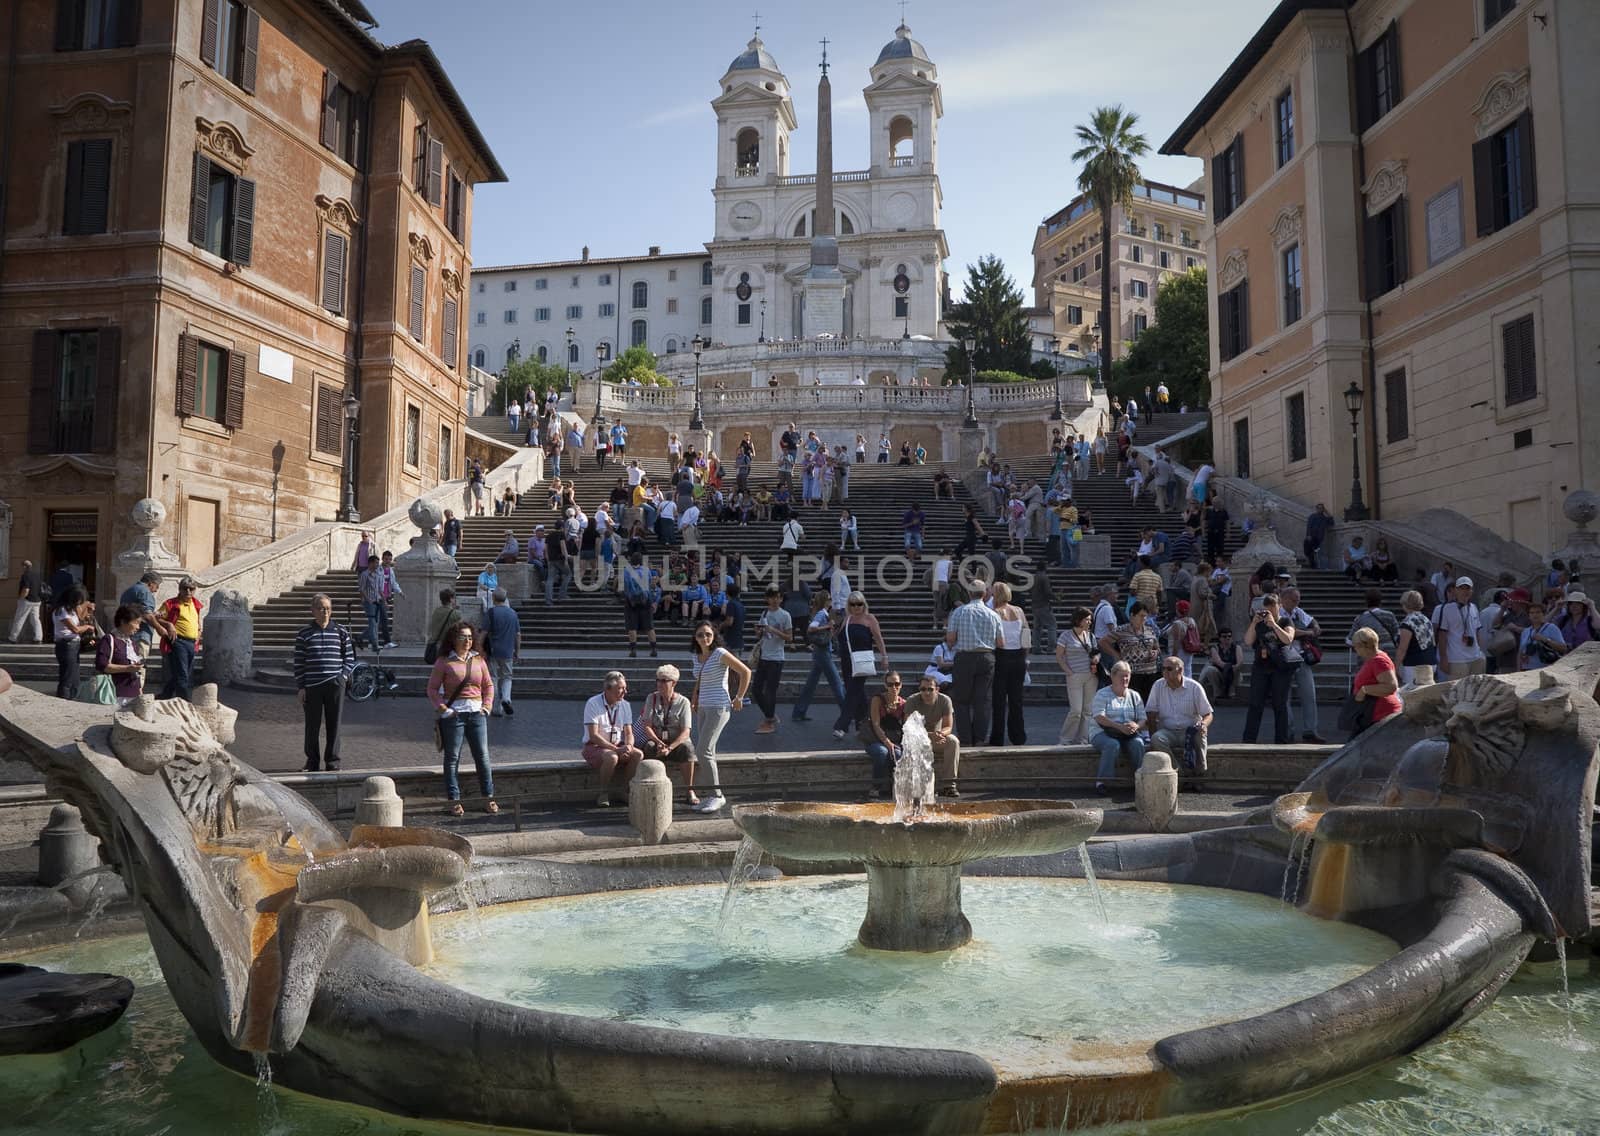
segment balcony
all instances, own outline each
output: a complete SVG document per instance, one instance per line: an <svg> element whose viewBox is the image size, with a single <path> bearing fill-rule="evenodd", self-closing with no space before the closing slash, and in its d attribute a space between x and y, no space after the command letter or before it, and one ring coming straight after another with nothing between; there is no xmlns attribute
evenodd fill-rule
<svg viewBox="0 0 1600 1136"><path fill-rule="evenodd" d="M915 164L914 156L907 155L905 156L891 156L889 165L893 168L909 168Z"/></svg>
<svg viewBox="0 0 1600 1136"><path fill-rule="evenodd" d="M832 177L833 183L857 182L868 181L871 175L869 170L857 171L835 172ZM777 178L777 185L784 186L813 185L816 181L816 174L807 175L788 175Z"/></svg>
<svg viewBox="0 0 1600 1136"><path fill-rule="evenodd" d="M761 171L759 165L741 165L735 168L735 178L743 178L760 176Z"/></svg>
<svg viewBox="0 0 1600 1136"><path fill-rule="evenodd" d="M1142 237L1148 236L1148 227L1140 226L1130 223L1124 225L1124 232L1135 236Z"/></svg>
<svg viewBox="0 0 1600 1136"><path fill-rule="evenodd" d="M1200 242L1193 238L1184 236L1180 238L1179 243L1185 248L1198 250L1200 247Z"/></svg>

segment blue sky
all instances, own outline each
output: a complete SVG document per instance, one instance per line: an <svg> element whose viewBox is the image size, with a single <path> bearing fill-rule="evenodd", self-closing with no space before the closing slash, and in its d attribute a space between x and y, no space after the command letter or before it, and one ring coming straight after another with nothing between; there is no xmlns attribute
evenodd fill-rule
<svg viewBox="0 0 1600 1136"><path fill-rule="evenodd" d="M762 38L790 79L799 125L793 144L792 172L813 171L818 39L827 35L834 92L836 170L867 166L866 112L860 94L873 61L900 21L898 0L812 0L784 5L704 0L575 4L550 0L368 0L385 43L420 37L433 45L511 180L477 191L473 260L482 266L575 257L586 243L595 256L638 255L654 244L670 252L697 249L711 236L716 123L709 102L728 63L744 49L759 9ZM940 171L952 285L958 293L969 262L996 252L1026 291L1034 227L1075 194L1072 129L1099 102L1120 102L1138 113L1153 150L1158 148L1264 20L1276 0L1034 0L911 0L905 19L938 67L945 113L940 123ZM1150 157L1144 169L1151 178L1185 185L1202 174L1198 160Z"/></svg>

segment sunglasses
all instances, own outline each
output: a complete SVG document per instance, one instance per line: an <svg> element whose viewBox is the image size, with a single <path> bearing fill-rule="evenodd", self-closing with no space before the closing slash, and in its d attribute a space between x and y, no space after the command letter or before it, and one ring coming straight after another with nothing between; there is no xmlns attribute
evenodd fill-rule
<svg viewBox="0 0 1600 1136"><path fill-rule="evenodd" d="M863 603L857 602L850 602L847 606L851 608L860 608L867 606Z"/></svg>
<svg viewBox="0 0 1600 1136"><path fill-rule="evenodd" d="M887 687L899 687L903 684L899 681L887 681L883 684Z"/></svg>

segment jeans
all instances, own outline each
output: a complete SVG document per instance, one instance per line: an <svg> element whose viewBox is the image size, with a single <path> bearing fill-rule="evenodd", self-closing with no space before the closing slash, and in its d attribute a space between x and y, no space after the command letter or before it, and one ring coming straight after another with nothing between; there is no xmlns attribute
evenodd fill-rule
<svg viewBox="0 0 1600 1136"><path fill-rule="evenodd" d="M1248 710L1242 740L1245 744L1254 744L1257 740L1264 709L1269 700L1273 708L1274 730L1274 744L1287 745L1290 740L1290 721L1288 699L1294 676L1292 670L1280 668L1269 670L1258 664L1251 669Z"/></svg>
<svg viewBox="0 0 1600 1136"><path fill-rule="evenodd" d="M778 690L784 663L780 661L771 661L764 659L757 663L751 685L751 695L754 702L768 720L775 720Z"/></svg>
<svg viewBox="0 0 1600 1136"><path fill-rule="evenodd" d="M192 688L192 674L196 645L195 640L180 637L173 640L164 661L167 677L160 698L167 699L175 697L189 699Z"/></svg>
<svg viewBox="0 0 1600 1136"><path fill-rule="evenodd" d="M467 742L474 760L481 796L488 799L494 796L493 781L487 742L487 715L481 711L450 714L439 719L439 726L444 744L443 755L443 767L447 798L452 801L460 800L461 792L457 774L463 738Z"/></svg>
<svg viewBox="0 0 1600 1136"><path fill-rule="evenodd" d="M1063 532L1061 539L1061 546L1060 565L1065 568L1077 568L1079 559L1079 542L1071 541L1069 532Z"/></svg>
<svg viewBox="0 0 1600 1136"><path fill-rule="evenodd" d="M731 712L729 707L701 707L695 714L694 724L695 744L700 760L705 765L712 795L722 797L719 779L717 761L717 747L720 736L728 723Z"/></svg>
<svg viewBox="0 0 1600 1136"><path fill-rule="evenodd" d="M561 455L559 450L550 454L551 476L560 478L562 476L561 461Z"/></svg>
<svg viewBox="0 0 1600 1136"><path fill-rule="evenodd" d="M908 530L904 532L904 548L908 550L915 548L921 552L924 548L924 538L921 531L914 531Z"/></svg>
<svg viewBox="0 0 1600 1136"><path fill-rule="evenodd" d="M572 573L566 560L548 562L548 568L545 573L544 591L547 605L552 604L555 590L559 585L559 598L563 600L567 598Z"/></svg>
<svg viewBox="0 0 1600 1136"><path fill-rule="evenodd" d="M842 707L845 697L844 684L830 644L819 644L810 646L811 666L793 710L793 718L798 719L803 718L809 709L819 681L825 678L837 704Z"/></svg>
<svg viewBox="0 0 1600 1136"><path fill-rule="evenodd" d="M1309 538L1303 542L1303 550L1308 568L1320 568L1320 543L1315 543Z"/></svg>
<svg viewBox="0 0 1600 1136"><path fill-rule="evenodd" d="M992 689L997 668L993 651L959 651L955 656L950 696L954 704L956 733L965 746L984 744L988 739L992 709Z"/></svg>
<svg viewBox="0 0 1600 1136"><path fill-rule="evenodd" d="M866 745L865 751L871 762L872 787L881 791L888 791L892 790L893 769L901 754L900 746L889 747L880 742L874 741Z"/></svg>
<svg viewBox="0 0 1600 1136"><path fill-rule="evenodd" d="M304 750L306 757L306 771L316 771L324 766L330 771L340 767L340 738L339 731L345 683L343 677L305 688L305 703L303 708L305 720ZM321 743L324 722L326 726L326 747Z"/></svg>
<svg viewBox="0 0 1600 1136"><path fill-rule="evenodd" d="M889 456L886 451L880 451L877 456L877 464L888 464Z"/></svg>
<svg viewBox="0 0 1600 1136"><path fill-rule="evenodd" d="M1298 707L1295 718L1291 719L1290 731L1292 736L1296 730L1303 735L1318 735L1318 714L1314 668L1303 663L1295 668L1293 678L1293 687L1298 699Z"/></svg>
<svg viewBox="0 0 1600 1136"><path fill-rule="evenodd" d="M1116 775L1116 767L1119 756L1126 756L1135 772L1139 768L1147 745L1139 734L1118 736L1109 732L1102 731L1090 740L1100 754L1096 781L1108 781Z"/></svg>
<svg viewBox="0 0 1600 1136"><path fill-rule="evenodd" d="M489 661L491 677L494 684L496 705L505 705L509 710L512 698L514 658L491 657Z"/></svg>
<svg viewBox="0 0 1600 1136"><path fill-rule="evenodd" d="M385 641L381 636L381 624L383 617L383 601L363 600L363 605L366 616L366 634L369 647L374 649Z"/></svg>
<svg viewBox="0 0 1600 1136"><path fill-rule="evenodd" d="M68 700L75 700L78 696L80 684L79 672L80 662L80 640L75 637L68 639L57 639L54 644L54 651L58 666L58 679L56 687L56 697Z"/></svg>
<svg viewBox="0 0 1600 1136"><path fill-rule="evenodd" d="M1012 745L1026 745L1026 733L1022 700L1027 667L1026 651L1019 649L997 649L994 654L994 674L991 686L991 702L992 714L988 744L994 746L1004 745L1008 736Z"/></svg>

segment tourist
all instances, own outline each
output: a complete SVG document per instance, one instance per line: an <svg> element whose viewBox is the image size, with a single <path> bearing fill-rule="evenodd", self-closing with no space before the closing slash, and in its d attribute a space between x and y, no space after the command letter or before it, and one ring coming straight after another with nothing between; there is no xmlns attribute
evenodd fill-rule
<svg viewBox="0 0 1600 1136"><path fill-rule="evenodd" d="M447 650L451 632L462 617L456 602L456 591L447 587L439 592L439 604L430 615L427 628L427 641L424 651L424 661L429 665L435 662L440 654Z"/></svg>
<svg viewBox="0 0 1600 1136"><path fill-rule="evenodd" d="M837 705L842 709L845 698L844 685L833 652L834 629L828 593L818 590L811 597L809 618L805 631L805 640L811 656L811 665L792 712L792 720L796 722L809 721L808 712L819 681L826 678Z"/></svg>
<svg viewBox="0 0 1600 1136"><path fill-rule="evenodd" d="M654 626L654 603L652 599L650 573L644 562L642 553L635 551L617 576L617 588L624 604L624 622L628 643L628 658L637 658L637 642L640 631L647 635L651 657L657 657L657 644Z"/></svg>
<svg viewBox="0 0 1600 1136"><path fill-rule="evenodd" d="M933 678L941 689L947 687L953 680L954 651L941 639L934 646L924 673Z"/></svg>
<svg viewBox="0 0 1600 1136"><path fill-rule="evenodd" d="M476 516L484 516L484 501L486 489L485 473L481 463L477 458L472 458L469 464L467 480L471 497L471 508L475 509Z"/></svg>
<svg viewBox="0 0 1600 1136"><path fill-rule="evenodd" d="M1011 745L1025 745L1027 740L1023 705L1024 687L1028 677L1028 653L1031 646L1030 629L1026 616L1021 608L1011 603L1012 593L1009 584L997 581L992 588L992 609L1000 621L1000 630L995 644L990 727L987 742L992 746L1004 745L1008 737Z"/></svg>
<svg viewBox="0 0 1600 1136"><path fill-rule="evenodd" d="M953 562L948 548L942 548L929 569L929 581L932 600L932 627L936 630L943 629L948 613L948 605Z"/></svg>
<svg viewBox="0 0 1600 1136"><path fill-rule="evenodd" d="M1130 686L1131 671L1127 663L1118 660L1110 668L1110 684L1097 691L1092 702L1089 741L1100 752L1095 791L1104 795L1109 781L1115 776L1118 757L1126 757L1135 773L1141 765L1146 746L1142 731L1147 717L1142 696Z"/></svg>
<svg viewBox="0 0 1600 1136"><path fill-rule="evenodd" d="M1053 598L1051 582L1044 569L1040 568L1031 573L1031 580L1028 593L1029 609L1033 612L1037 625L1031 633L1030 653L1046 654L1052 651L1057 637L1057 625L1052 602Z"/></svg>
<svg viewBox="0 0 1600 1136"><path fill-rule="evenodd" d="M625 460L628 441L628 433L627 428L620 418L612 426L610 432L610 445L616 461Z"/></svg>
<svg viewBox="0 0 1600 1136"><path fill-rule="evenodd" d="M1586 643L1600 639L1600 617L1596 614L1594 605L1583 591L1574 589L1566 592L1562 609L1555 619L1555 624L1561 628L1563 639L1569 649L1574 649Z"/></svg>
<svg viewBox="0 0 1600 1136"><path fill-rule="evenodd" d="M1237 672L1243 661L1240 645L1234 641L1232 629L1221 628L1217 640L1211 647L1207 656L1207 662L1200 675L1199 680L1213 702L1232 699L1234 692Z"/></svg>
<svg viewBox="0 0 1600 1136"><path fill-rule="evenodd" d="M853 544L855 551L860 551L858 522L855 516L847 509L842 509L839 521L841 550L849 547Z"/></svg>
<svg viewBox="0 0 1600 1136"><path fill-rule="evenodd" d="M975 580L968 588L969 601L951 612L947 625L946 643L955 653L951 697L955 710L956 731L962 742L969 746L981 744L989 737L993 707L993 687L996 669L995 649L1002 633L1001 620L985 602L987 589L981 580Z"/></svg>
<svg viewBox="0 0 1600 1136"><path fill-rule="evenodd" d="M147 658L152 651L157 637L169 633L163 628L155 596L161 585L161 576L153 571L147 571L133 584L123 591L118 604L130 606L139 614L141 622L136 634L138 653Z"/></svg>
<svg viewBox="0 0 1600 1136"><path fill-rule="evenodd" d="M552 607L556 598L566 601L572 579L572 563L575 558L574 544L564 535L564 531L560 531L546 540L547 571L545 578L545 602L547 607ZM480 576L479 598L482 599L482 577ZM555 594L559 587L559 597Z"/></svg>
<svg viewBox="0 0 1600 1136"><path fill-rule="evenodd" d="M892 444L888 433L881 433L878 442L877 464L888 464Z"/></svg>
<svg viewBox="0 0 1600 1136"><path fill-rule="evenodd" d="M493 593L499 586L497 571L495 564L487 563L477 577L476 582L476 595L481 611L486 612L492 607L492 599Z"/></svg>
<svg viewBox="0 0 1600 1136"><path fill-rule="evenodd" d="M1294 640L1294 632L1287 619L1281 615L1277 594L1269 593L1263 596L1261 607L1254 611L1244 636L1244 645L1252 654L1249 701L1242 740L1247 744L1256 743L1265 706L1270 700L1274 718L1274 743L1280 745L1290 744L1289 693L1298 661L1291 666L1285 656L1285 650Z"/></svg>
<svg viewBox="0 0 1600 1136"><path fill-rule="evenodd" d="M1376 541L1373 549L1371 571L1374 579L1385 582L1397 581L1399 572L1391 554L1385 537L1380 536Z"/></svg>
<svg viewBox="0 0 1600 1136"><path fill-rule="evenodd" d="M1115 631L1103 637L1098 644L1106 661L1119 660L1129 664L1132 685L1143 699L1159 676L1160 661L1163 654L1158 632L1149 610L1141 600L1133 599L1128 608L1128 622L1118 626Z"/></svg>
<svg viewBox="0 0 1600 1136"><path fill-rule="evenodd" d="M1462 576L1455 579L1453 598L1439 608L1434 618L1441 671L1451 680L1486 672L1486 657L1482 641L1483 629L1480 611L1472 602L1474 585L1470 577Z"/></svg>
<svg viewBox="0 0 1600 1136"><path fill-rule="evenodd" d="M789 612L783 609L784 591L776 585L770 585L765 592L766 609L758 619L758 657L751 685L753 700L764 716L764 721L755 728L756 734L770 734L777 731L776 703L782 670L786 659L785 648L793 638L793 621Z"/></svg>
<svg viewBox="0 0 1600 1136"><path fill-rule="evenodd" d="M164 602L161 609L161 620L172 629L170 634L163 637L164 666L167 676L160 698L189 698L192 690L192 673L195 656L201 645L202 626L199 614L204 605L195 595L197 585L193 578L185 576L179 583L176 596Z"/></svg>
<svg viewBox="0 0 1600 1136"><path fill-rule="evenodd" d="M374 535L371 530L361 530L361 538L356 548L352 569L359 573L367 569L372 558L377 555L377 551Z"/></svg>
<svg viewBox="0 0 1600 1136"><path fill-rule="evenodd" d="M144 625L144 615L132 605L121 604L114 613L112 634L101 637L96 651L95 666L97 674L109 676L112 682L115 704L120 709L126 709L142 692L145 662L145 652L141 650L136 637Z"/></svg>
<svg viewBox="0 0 1600 1136"><path fill-rule="evenodd" d="M1402 701L1398 693L1398 679L1392 658L1379 648L1377 634L1370 628L1360 628L1352 636L1352 647L1362 662L1353 679L1351 695L1356 707L1347 719L1351 738L1369 727L1402 710ZM1346 716L1341 714L1341 724L1346 724Z"/></svg>
<svg viewBox="0 0 1600 1136"><path fill-rule="evenodd" d="M912 463L912 449L910 440L902 441L899 450L899 458L897 464L901 466L910 466Z"/></svg>
<svg viewBox="0 0 1600 1136"><path fill-rule="evenodd" d="M38 572L30 560L22 560L16 606L8 635L8 642L15 643L21 641L22 632L31 626L34 642L44 642L40 615L43 599Z"/></svg>
<svg viewBox="0 0 1600 1136"><path fill-rule="evenodd" d="M788 517L782 528L780 546L780 552L797 552L805 536L804 528L796 517Z"/></svg>
<svg viewBox="0 0 1600 1136"><path fill-rule="evenodd" d="M902 515L903 548L907 550L915 549L919 551L924 548L924 530L926 518L919 504L914 501Z"/></svg>
<svg viewBox="0 0 1600 1136"><path fill-rule="evenodd" d="M1294 634L1294 642L1285 649L1285 660L1293 664L1293 691L1297 701L1296 715L1302 741L1313 744L1329 744L1319 733L1319 725L1314 667L1323 655L1320 643L1321 628L1316 619L1299 606L1302 593L1297 587L1286 587L1281 592L1281 610L1289 622Z"/></svg>
<svg viewBox="0 0 1600 1136"><path fill-rule="evenodd" d="M89 606L86 594L81 586L74 584L55 593L52 611L52 630L55 656L58 666L56 697L72 701L78 698L80 682L79 676L80 652L95 645L96 629L91 615L86 615L85 608Z"/></svg>
<svg viewBox="0 0 1600 1136"><path fill-rule="evenodd" d="M497 586L492 593L492 606L484 612L480 623L482 631L481 644L500 697L490 716L512 716L514 712L512 698L514 663L520 656L520 620L515 610L509 606L505 589Z"/></svg>
<svg viewBox="0 0 1600 1136"><path fill-rule="evenodd" d="M381 619L381 637L387 647L393 648L397 645L392 636L393 619L392 615L394 598L403 594L394 569L392 552L386 550L382 554L380 566L382 596Z"/></svg>
<svg viewBox="0 0 1600 1136"><path fill-rule="evenodd" d="M1099 653L1091 629L1093 614L1089 608L1080 606L1073 611L1070 627L1059 634L1055 641L1055 658L1066 679L1069 708L1059 731L1058 743L1063 745L1084 743L1088 737L1091 704L1098 686L1097 666Z"/></svg>
<svg viewBox="0 0 1600 1136"><path fill-rule="evenodd" d="M1393 653L1399 634L1399 624L1394 615L1382 607L1382 592L1374 587L1368 587L1364 594L1365 610L1353 621L1352 632L1362 627L1370 627L1379 637L1380 648L1387 653ZM1347 645L1352 641L1347 637Z"/></svg>
<svg viewBox="0 0 1600 1136"><path fill-rule="evenodd" d="M1371 576L1372 563L1370 554L1364 545L1364 538L1358 534L1352 536L1350 542L1341 555L1344 574L1354 581Z"/></svg>
<svg viewBox="0 0 1600 1136"><path fill-rule="evenodd" d="M460 546L462 531L462 522L455 516L454 511L446 508L441 533L441 547L445 555L454 558Z"/></svg>
<svg viewBox="0 0 1600 1136"><path fill-rule="evenodd" d="M481 796L485 799L484 811L495 815L499 810L494 798L493 780L487 737L487 716L493 709L495 692L489 668L478 652L473 649L474 633L471 626L463 622L454 627L447 652L434 663L427 685L427 695L436 715L436 726L442 754L445 787L451 816L464 816L457 773L463 740L469 746L475 766Z"/></svg>
<svg viewBox="0 0 1600 1136"><path fill-rule="evenodd" d="M304 734L305 772L336 771L340 768L340 722L346 683L356 664L355 648L348 629L332 620L332 600L327 594L319 592L311 598L311 621L297 632L294 643L292 668L298 699L304 712Z"/></svg>
<svg viewBox="0 0 1600 1136"><path fill-rule="evenodd" d="M960 756L960 743L954 732L954 707L948 695L941 693L939 679L925 672L919 679L917 694L906 701L905 718L920 717L929 739L938 787L937 793L949 797L959 797L958 777Z"/></svg>
<svg viewBox="0 0 1600 1136"><path fill-rule="evenodd" d="M1568 647L1560 627L1548 616L1546 605L1541 601L1533 601L1528 604L1529 626L1522 634L1519 641L1518 659L1520 670L1537 670L1556 661L1568 652Z"/></svg>
<svg viewBox="0 0 1600 1136"><path fill-rule="evenodd" d="M502 548L496 559L496 564L514 564L520 562L522 551L521 546L513 531L509 529L504 534Z"/></svg>
<svg viewBox="0 0 1600 1136"><path fill-rule="evenodd" d="M640 733L639 744L643 759L658 760L668 767L683 766L687 802L692 809L700 805L700 799L694 791L696 753L691 739L693 712L689 699L676 691L681 672L673 664L662 664L655 672L655 688L645 699L639 718Z"/></svg>
<svg viewBox="0 0 1600 1136"><path fill-rule="evenodd" d="M522 405L514 395L507 406L507 412L510 432L514 434L519 432L522 413Z"/></svg>
<svg viewBox="0 0 1600 1136"><path fill-rule="evenodd" d="M958 561L964 557L977 554L980 540L987 540L987 534L978 520L974 506L969 504L964 505L963 538L956 548L955 556Z"/></svg>
<svg viewBox="0 0 1600 1136"><path fill-rule="evenodd" d="M1201 637L1197 620L1191 615L1192 607L1189 600L1178 600L1175 606L1175 617L1166 629L1166 648L1170 655L1177 657L1184 663L1184 673L1186 677L1193 677L1193 658L1203 649L1204 641Z"/></svg>
<svg viewBox="0 0 1600 1136"><path fill-rule="evenodd" d="M627 681L621 671L611 670L604 675L602 692L588 698L584 708L584 730L582 757L589 766L597 771L599 788L596 805L603 808L612 805L612 785L624 785L631 780L643 753L634 743L632 710L627 700Z"/></svg>
<svg viewBox="0 0 1600 1136"><path fill-rule="evenodd" d="M1429 578L1439 599L1440 604L1450 602L1449 592L1455 587L1456 574L1451 561L1444 561L1440 569L1434 572Z"/></svg>
<svg viewBox="0 0 1600 1136"><path fill-rule="evenodd" d="M1399 629L1395 639L1395 654L1400 660L1401 681L1407 686L1425 686L1433 684L1438 655L1432 622L1422 611L1423 601L1419 592L1412 588L1401 595L1401 606L1404 613L1399 622Z"/></svg>
<svg viewBox="0 0 1600 1136"><path fill-rule="evenodd" d="M867 709L866 680L887 668L887 652L878 621L869 611L865 596L857 590L847 593L844 618L839 627L837 638L844 697L833 731L834 739L842 739L848 730L858 726Z"/></svg>
<svg viewBox="0 0 1600 1136"><path fill-rule="evenodd" d="M546 434L546 447L547 459L551 467L551 475L558 479L562 476L561 459L564 443L559 426L553 426Z"/></svg>
<svg viewBox="0 0 1600 1136"><path fill-rule="evenodd" d="M695 627L692 638L692 662L695 685L691 702L695 715L695 732L699 738L699 755L706 767L710 781L711 795L702 799L695 812L716 812L725 806L717 765L717 745L731 714L743 709L752 678L749 667L725 647L718 631L708 622L701 622ZM731 672L738 683L738 692L730 697L727 678Z"/></svg>
<svg viewBox="0 0 1600 1136"><path fill-rule="evenodd" d="M854 458L856 464L863 464L866 462L867 440L863 434L858 433L855 437ZM860 375L856 377L860 381Z"/></svg>
<svg viewBox="0 0 1600 1136"><path fill-rule="evenodd" d="M1130 594L1135 597L1143 604L1146 611L1153 614L1159 610L1165 589L1161 576L1155 569L1153 556L1140 554L1137 558L1138 570L1133 574L1129 584ZM1149 542L1141 547L1149 547ZM1137 688L1138 682L1136 678L1135 683Z"/></svg>
<svg viewBox="0 0 1600 1136"><path fill-rule="evenodd" d="M1319 502L1306 522L1303 549L1308 568L1317 568L1321 567L1319 555L1328 534L1334 528L1335 522L1325 505Z"/></svg>
<svg viewBox="0 0 1600 1136"><path fill-rule="evenodd" d="M1203 507L1202 522L1205 533L1205 558L1214 564L1219 563L1224 557L1227 534L1230 516L1224 504L1219 500L1210 500Z"/></svg>
<svg viewBox="0 0 1600 1136"><path fill-rule="evenodd" d="M1187 663L1174 654L1162 662L1162 680L1156 683L1146 701L1146 726L1151 738L1150 748L1167 752L1174 760L1174 764L1199 775L1207 771L1206 755L1208 731L1213 718L1213 709L1201 684L1186 674Z"/></svg>
<svg viewBox="0 0 1600 1136"><path fill-rule="evenodd" d="M866 717L858 731L871 765L871 783L869 799L877 800L882 793L893 794L892 769L900 761L907 701L901 695L902 681L898 672L890 671L884 678L882 691L872 697Z"/></svg>

